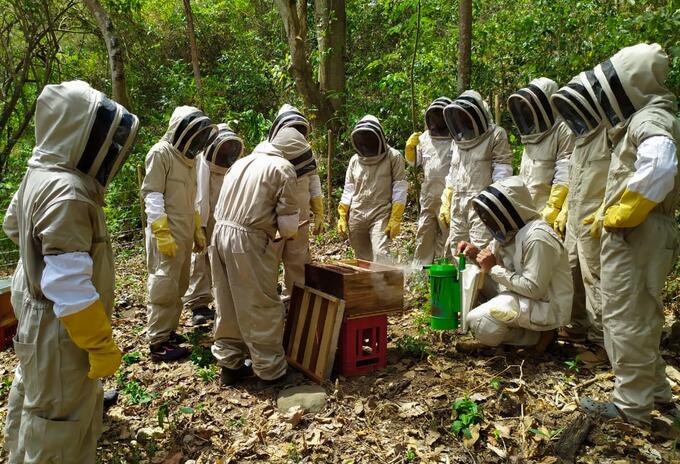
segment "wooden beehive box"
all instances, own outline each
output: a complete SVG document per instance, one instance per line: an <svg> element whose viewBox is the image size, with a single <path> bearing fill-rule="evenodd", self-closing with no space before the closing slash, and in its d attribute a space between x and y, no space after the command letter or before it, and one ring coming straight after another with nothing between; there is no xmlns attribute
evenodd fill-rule
<svg viewBox="0 0 680 464"><path fill-rule="evenodd" d="M13 309L11 303L11 279L0 279L0 327L4 323L10 322L14 322L15 320Z"/></svg>
<svg viewBox="0 0 680 464"><path fill-rule="evenodd" d="M404 276L402 270L391 266L355 259L351 260L336 261L331 263L311 263L306 265L305 274L305 285L345 300L345 317L350 319L375 315L402 313L403 309Z"/></svg>

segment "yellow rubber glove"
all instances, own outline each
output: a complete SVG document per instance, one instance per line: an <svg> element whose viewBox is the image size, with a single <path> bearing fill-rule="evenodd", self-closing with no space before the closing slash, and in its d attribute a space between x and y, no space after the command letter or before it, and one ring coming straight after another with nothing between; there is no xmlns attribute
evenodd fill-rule
<svg viewBox="0 0 680 464"><path fill-rule="evenodd" d="M121 360L121 352L112 338L112 329L102 302L98 300L86 308L76 313L60 318L74 344L88 353L90 368L88 374L89 379L95 379L113 375L119 367Z"/></svg>
<svg viewBox="0 0 680 464"><path fill-rule="evenodd" d="M583 221L583 225L591 225L590 232L589 232L592 237L596 239L600 239L603 222L603 218L604 202L603 202L594 213L586 217Z"/></svg>
<svg viewBox="0 0 680 464"><path fill-rule="evenodd" d="M552 186L549 198L546 205L540 214L546 222L554 228L554 223L563 205L568 193L568 189L567 186L558 184Z"/></svg>
<svg viewBox="0 0 680 464"><path fill-rule="evenodd" d="M565 202L554 223L553 224L553 228L558 235L563 239L565 238L567 222L568 220L568 202Z"/></svg>
<svg viewBox="0 0 680 464"><path fill-rule="evenodd" d="M194 251L198 253L204 251L207 245L207 241L206 236L201 223L202 223L201 217L199 212L195 210L194 217Z"/></svg>
<svg viewBox="0 0 680 464"><path fill-rule="evenodd" d="M604 214L604 227L609 228L629 228L638 226L643 222L654 207L656 207L657 203L646 198L637 192L631 191L626 188L621 198L618 203L613 205L606 210Z"/></svg>
<svg viewBox="0 0 680 464"><path fill-rule="evenodd" d="M449 227L450 223L450 218L451 202L453 191L452 187L446 187L443 192L441 198L442 203L440 208L439 217L439 221L447 227Z"/></svg>
<svg viewBox="0 0 680 464"><path fill-rule="evenodd" d="M310 199L310 207L314 215L313 229L312 231L314 235L319 235L323 233L325 228L324 219L324 211L323 196L317 196Z"/></svg>
<svg viewBox="0 0 680 464"><path fill-rule="evenodd" d="M156 239L158 248L160 252L167 256L172 257L176 256L177 245L170 232L167 215L164 214L151 224L151 229L153 234Z"/></svg>
<svg viewBox="0 0 680 464"><path fill-rule="evenodd" d="M342 237L346 237L348 233L348 223L349 209L349 205L340 203L338 207L338 211L339 217L338 215L337 230L338 234L342 236Z"/></svg>
<svg viewBox="0 0 680 464"><path fill-rule="evenodd" d="M405 147L405 158L408 163L412 166L416 164L417 157L417 153L416 148L419 143L419 138L422 132L414 132L408 137Z"/></svg>
<svg viewBox="0 0 680 464"><path fill-rule="evenodd" d="M385 234L389 236L390 239L394 239L399 233L401 220L406 206L402 203L397 202L393 202L391 212L390 218L387 226L384 231Z"/></svg>

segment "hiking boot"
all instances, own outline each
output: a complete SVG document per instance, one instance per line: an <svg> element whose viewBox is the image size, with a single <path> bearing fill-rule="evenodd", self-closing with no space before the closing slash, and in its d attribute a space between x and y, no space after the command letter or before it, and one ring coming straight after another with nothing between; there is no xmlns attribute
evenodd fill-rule
<svg viewBox="0 0 680 464"><path fill-rule="evenodd" d="M118 395L117 390L113 389L114 390L105 390L103 396L103 408L104 414L113 406L117 403Z"/></svg>
<svg viewBox="0 0 680 464"><path fill-rule="evenodd" d="M257 387L260 389L275 388L282 388L287 386L291 386L297 382L298 378L297 374L289 369L283 375L277 378L273 379L258 379Z"/></svg>
<svg viewBox="0 0 680 464"><path fill-rule="evenodd" d="M583 362L586 367L591 367L610 362L605 349L600 346L596 346L588 350L579 353L578 356L579 360Z"/></svg>
<svg viewBox="0 0 680 464"><path fill-rule="evenodd" d="M192 326L199 326L208 324L210 320L214 320L215 316L215 311L206 306L200 306L192 309Z"/></svg>
<svg viewBox="0 0 680 464"><path fill-rule="evenodd" d="M237 369L232 369L225 367L221 367L220 380L220 385L224 387L234 385L247 378L253 375L252 365L245 364Z"/></svg>
<svg viewBox="0 0 680 464"><path fill-rule="evenodd" d="M549 330L541 332L539 340L534 347L534 351L539 354L543 354L549 347L557 341L557 330Z"/></svg>
<svg viewBox="0 0 680 464"><path fill-rule="evenodd" d="M188 341L186 337L182 335L178 334L174 331L172 331L169 336L168 341L171 344L176 345L180 345L186 343Z"/></svg>
<svg viewBox="0 0 680 464"><path fill-rule="evenodd" d="M576 332L571 327L566 326L559 329L558 336L559 340L566 341L572 343L581 343L585 342L587 338L585 333Z"/></svg>
<svg viewBox="0 0 680 464"><path fill-rule="evenodd" d="M150 345L151 360L154 362L171 362L180 360L186 357L190 354L190 350L184 347L178 346L168 341Z"/></svg>

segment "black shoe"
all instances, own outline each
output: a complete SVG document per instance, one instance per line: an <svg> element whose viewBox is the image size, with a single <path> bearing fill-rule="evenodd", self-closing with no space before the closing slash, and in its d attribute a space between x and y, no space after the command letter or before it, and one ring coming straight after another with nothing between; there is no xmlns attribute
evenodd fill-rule
<svg viewBox="0 0 680 464"><path fill-rule="evenodd" d="M168 344L169 343L173 345L181 345L188 342L187 338L185 336L178 334L174 331L172 331L169 336L168 340Z"/></svg>
<svg viewBox="0 0 680 464"><path fill-rule="evenodd" d="M103 396L103 409L105 413L113 406L117 403L118 396L118 392L114 389L115 390L105 390Z"/></svg>
<svg viewBox="0 0 680 464"><path fill-rule="evenodd" d="M210 320L214 320L215 316L215 311L206 306L201 306L192 309L192 326L199 326L208 324Z"/></svg>
<svg viewBox="0 0 680 464"><path fill-rule="evenodd" d="M237 369L232 369L224 367L221 368L220 381L220 385L224 387L231 386L236 384L242 380L253 375L252 365L244 365Z"/></svg>
<svg viewBox="0 0 680 464"><path fill-rule="evenodd" d="M151 358L153 362L168 362L177 361L186 357L190 354L190 350L186 348L175 345L169 341L167 342L163 342L156 344L150 346Z"/></svg>
<svg viewBox="0 0 680 464"><path fill-rule="evenodd" d="M298 379L295 372L294 372L289 369L281 376L277 378L273 379L258 379L258 388L263 389L274 387L277 388L281 388L286 386L290 386L296 383Z"/></svg>

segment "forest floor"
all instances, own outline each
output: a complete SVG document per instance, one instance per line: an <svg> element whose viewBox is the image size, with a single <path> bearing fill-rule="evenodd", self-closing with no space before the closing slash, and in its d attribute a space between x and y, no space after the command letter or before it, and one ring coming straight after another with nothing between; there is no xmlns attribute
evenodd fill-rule
<svg viewBox="0 0 680 464"><path fill-rule="evenodd" d="M555 448L570 423L581 415L575 406L582 395L606 400L614 385L608 367L588 369L576 359L577 347L562 343L542 356L526 349L471 349L470 336L428 330L428 319L422 310L427 300L426 278L419 271L407 277L405 314L388 320L388 366L384 369L362 377L336 378L324 385L328 396L325 408L317 414L296 410L286 413L276 409L276 388L258 389L254 381L232 388L219 388L219 372L209 352L210 334L193 330L188 313L183 315L179 332L188 336L194 346L194 355L180 364L151 364L145 339L145 270L144 249L137 246L117 250L117 287L113 334L126 356L117 377L106 380L106 388L119 388L120 400L105 416L103 436L99 444L99 463L193 463L273 462L402 463L414 462L471 463L558 463ZM649 433L620 422L595 423L578 454L577 463L680 462L675 441L654 439ZM4 423L8 391L16 360L11 350L0 353L0 421ZM314 257L321 261L347 257L346 248L337 238L314 244ZM668 364L680 369L678 353L664 349L663 354ZM459 434L451 432L456 419L473 423ZM680 387L672 381L674 393L680 394ZM300 375L299 383L312 383ZM0 462L8 457L0 450Z"/></svg>

